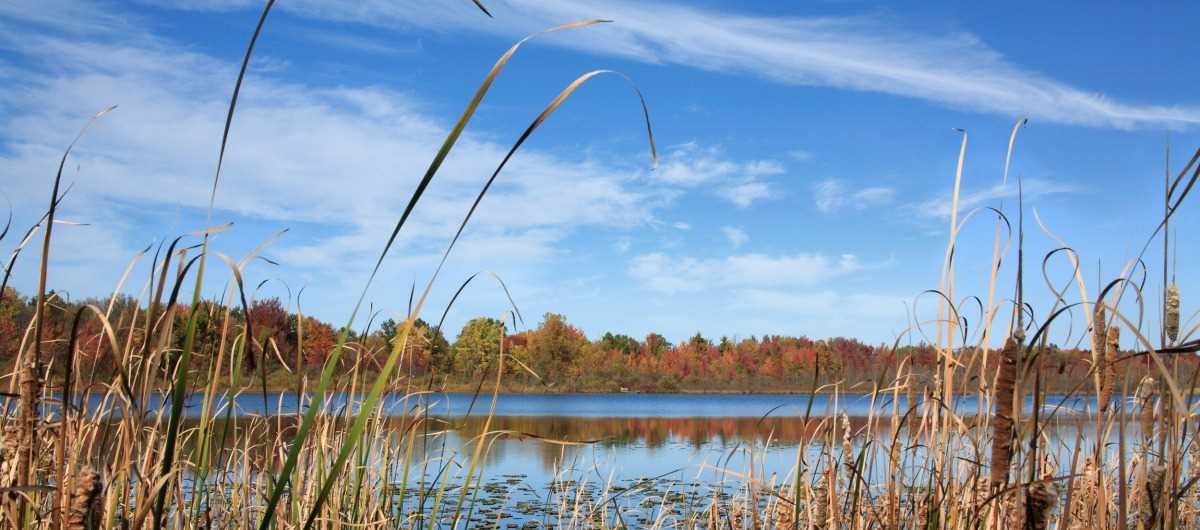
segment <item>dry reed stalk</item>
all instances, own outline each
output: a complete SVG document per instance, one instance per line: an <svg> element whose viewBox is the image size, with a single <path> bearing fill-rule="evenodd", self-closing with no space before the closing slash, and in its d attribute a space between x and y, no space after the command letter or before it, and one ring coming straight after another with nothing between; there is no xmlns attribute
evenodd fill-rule
<svg viewBox="0 0 1200 530"><path fill-rule="evenodd" d="M1000 356L1000 364L995 387L995 417L993 421L993 434L991 458L991 481L993 488L1000 488L1007 484L1013 446L1014 413L1013 398L1018 368L1018 363L1021 346L1019 341L1015 335L1006 340Z"/></svg>
<svg viewBox="0 0 1200 530"><path fill-rule="evenodd" d="M1071 514L1071 522L1067 530L1082 530L1098 528L1100 515L1108 513L1107 507L1100 506L1100 498L1099 483L1102 478L1093 456L1087 456L1083 468L1078 477L1073 480L1071 502L1066 508Z"/></svg>
<svg viewBox="0 0 1200 530"><path fill-rule="evenodd" d="M718 498L714 496L713 500L710 504L709 509L705 512L709 530L715 530L721 528L721 517Z"/></svg>
<svg viewBox="0 0 1200 530"><path fill-rule="evenodd" d="M17 463L20 451L20 434L19 430L6 425L3 431L3 438L0 442L0 487L6 488L15 485L18 470ZM12 494L5 497L12 498Z"/></svg>
<svg viewBox="0 0 1200 530"><path fill-rule="evenodd" d="M727 528L734 530L742 530L744 527L744 519L748 510L743 502L734 501L731 505Z"/></svg>
<svg viewBox="0 0 1200 530"><path fill-rule="evenodd" d="M1192 484L1189 494L1191 520L1197 521L1200 526L1200 434L1192 436L1187 450L1189 463L1188 464L1189 472L1187 476L1186 482Z"/></svg>

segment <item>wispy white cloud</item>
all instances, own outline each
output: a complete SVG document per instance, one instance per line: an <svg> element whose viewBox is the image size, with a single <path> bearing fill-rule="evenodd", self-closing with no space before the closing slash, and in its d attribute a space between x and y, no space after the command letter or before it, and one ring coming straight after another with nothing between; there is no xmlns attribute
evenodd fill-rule
<svg viewBox="0 0 1200 530"><path fill-rule="evenodd" d="M691 226L685 222L676 222L672 225L675 229L683 231L690 230Z"/></svg>
<svg viewBox="0 0 1200 530"><path fill-rule="evenodd" d="M1022 186L1023 190L1019 190L1017 183L997 184L987 188L960 194L958 207L961 216L972 209L988 205L988 203L1017 198L1019 192L1023 192L1026 201L1033 201L1048 195L1078 193L1082 189L1072 184L1043 179L1024 179ZM952 207L952 196L942 195L919 203L913 206L915 213L923 217L949 219Z"/></svg>
<svg viewBox="0 0 1200 530"><path fill-rule="evenodd" d="M632 246L632 242L631 238L627 237L618 237L613 243L613 250L620 254L626 254L631 250Z"/></svg>
<svg viewBox="0 0 1200 530"><path fill-rule="evenodd" d="M810 151L802 149L794 149L789 151L788 152L788 156L794 160L801 162L812 160L814 155Z"/></svg>
<svg viewBox="0 0 1200 530"><path fill-rule="evenodd" d="M410 44L403 46L394 44L378 39L343 31L337 31L313 29L304 29L295 31L299 36L316 44L332 46L353 51L381 55L393 55L414 53L420 50L420 41L414 41Z"/></svg>
<svg viewBox="0 0 1200 530"><path fill-rule="evenodd" d="M4 43L32 64L0 94L5 145L0 158L0 176L14 204L40 202L44 194L46 169L87 116L116 102L120 108L97 124L73 156L73 164L84 172L72 192L69 205L94 217L125 203L156 209L201 211L207 207L213 164L235 66L146 34L117 43L103 37L60 38L30 33ZM256 67L243 89L242 102L232 128L216 205L222 212L285 225L307 224L322 228L294 241L280 241L276 256L315 268L361 264L380 248L424 167L441 142L447 126L424 110L422 102L407 94L372 86L321 87L283 80ZM476 251L490 258L544 260L557 254L556 244L580 226L630 228L653 221L656 211L671 200L652 187L643 186L627 165L589 159L572 160L532 149L517 155L478 212L460 256ZM476 192L508 147L468 132L446 162L402 236L415 256L439 252Z"/></svg>
<svg viewBox="0 0 1200 530"><path fill-rule="evenodd" d="M752 205L756 201L764 199L771 198L773 194L770 186L767 182L751 179L742 182L722 187L719 192L722 197L740 208L746 208Z"/></svg>
<svg viewBox="0 0 1200 530"><path fill-rule="evenodd" d="M750 207L754 202L773 197L772 185L763 178L784 174L787 170L777 161L769 159L733 160L726 156L718 146L702 147L693 142L672 147L667 153L661 165L651 176L654 182L683 187L694 187L703 184L711 185L719 197L741 208Z"/></svg>
<svg viewBox="0 0 1200 530"><path fill-rule="evenodd" d="M736 249L749 241L749 236L742 227L727 226L723 226L720 230L732 246Z"/></svg>
<svg viewBox="0 0 1200 530"><path fill-rule="evenodd" d="M843 17L759 17L679 4L620 0L585 2L574 0L513 0L495 7L496 19L485 19L468 2L429 2L406 0L361 2L352 10L329 0L299 0L281 5L300 15L392 27L424 26L442 31L451 26L513 37L571 20L601 17L617 21L613 24L547 40L566 46L649 62L679 64L712 71L746 73L788 84L829 87L890 94L935 102L949 107L1010 116L1027 115L1035 120L1099 127L1185 127L1200 124L1200 108L1192 104L1160 104L1122 101L1102 94L1103 87L1078 87L1016 64L971 33L932 34L902 29L895 19L875 16ZM238 0L183 0L175 4L196 7L239 5Z"/></svg>
<svg viewBox="0 0 1200 530"><path fill-rule="evenodd" d="M846 207L859 210L872 206L889 203L893 200L895 192L892 188L884 187L869 187L851 191L842 179L825 179L814 185L813 190L815 204L818 210L824 213L830 213Z"/></svg>
<svg viewBox="0 0 1200 530"><path fill-rule="evenodd" d="M791 315L797 315L862 324L867 319L896 323L904 321L906 301L910 303L911 299L898 296L866 293L843 293L833 290L822 290L806 292L784 291L773 289L749 288L736 291L736 300L740 306L761 311L776 312Z"/></svg>
<svg viewBox="0 0 1200 530"><path fill-rule="evenodd" d="M661 253L637 255L630 261L629 274L649 289L664 293L691 292L715 288L808 286L861 271L865 268L855 255L847 254L835 257L818 254L801 254L774 256L754 253L728 256L723 258L699 258L688 256L672 256Z"/></svg>

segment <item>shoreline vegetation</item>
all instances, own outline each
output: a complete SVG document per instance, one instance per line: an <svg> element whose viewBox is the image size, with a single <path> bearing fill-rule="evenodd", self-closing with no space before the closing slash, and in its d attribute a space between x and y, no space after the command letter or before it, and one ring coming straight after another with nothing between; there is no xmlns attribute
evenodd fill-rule
<svg viewBox="0 0 1200 530"><path fill-rule="evenodd" d="M484 375L493 373L502 349L509 359L500 392L518 394L609 393L754 394L868 393L891 367L906 359L916 385L930 386L936 377L938 349L929 343L908 346L872 345L848 338L821 339L775 335L734 340L727 337L711 339L698 334L676 345L654 332L641 339L610 332L593 341L559 314L547 313L534 328L511 334L503 321L484 317L469 320L450 342L438 327L417 318L396 369L408 379L414 389L470 393L479 390ZM278 298L251 301L247 311L232 310L220 325L222 305L209 301L199 302L196 363L212 362L211 346L219 343L221 328L252 328L257 332L241 368L242 391L295 391L298 378L316 379L338 336L332 324L289 311ZM142 335L144 323L136 320L149 309L128 295L68 302L51 295L43 327L44 354L51 362L50 381L61 383L65 374L70 317L89 307L110 307L109 326L116 336ZM401 324L388 318L372 329L349 333L340 367L349 371L357 362L361 377L376 377L395 341ZM1042 354L1042 387L1048 393L1067 393L1089 383L1091 351L1047 344ZM109 382L116 374L106 328L99 319L87 319L77 328L75 341L81 381ZM35 302L8 287L0 301L0 351L16 351L35 310ZM182 349L191 308L180 304L172 312L167 349ZM1146 356L1125 365L1138 380L1157 370ZM1200 366L1200 358L1190 356L1179 359L1183 367ZM0 359L0 368L11 372L12 356ZM227 391L229 380L221 380L216 388ZM1117 352L1120 358L1135 352Z"/></svg>
<svg viewBox="0 0 1200 530"><path fill-rule="evenodd" d="M364 305L375 278L419 202L504 67L533 36L517 42L495 62L423 173L343 326L291 314L279 300L253 301L254 271L246 267L275 237L237 261L220 253L210 236L222 230L216 192L246 70L275 2L267 0L250 38L226 113L205 227L133 258L151 260L139 299L120 296L72 305L51 290L50 257L58 204L67 199L61 176L80 132L57 161L44 215L17 241L0 288L7 316L0 316L7 363L6 415L0 416L0 526L25 530L120 528L384 529L541 528L613 530L630 528L835 530L999 529L1192 530L1200 529L1200 431L1193 396L1199 377L1195 315L1173 280L1171 247L1172 219L1200 178L1200 148L1178 172L1168 162L1162 186L1162 217L1119 272L1092 284L1080 263L1092 263L1038 220L1036 233L1021 201L959 211L968 134L961 130L944 261L933 294L937 313L918 317L931 343L901 347L921 331L906 329L893 345L869 346L849 339L760 338L729 342L698 337L680 344L610 335L591 342L558 315L548 315L531 332L511 333L521 319L515 307L502 319L473 319L451 342L425 321L427 294L442 271L440 264L414 293L406 318L372 327ZM491 450L503 438L519 435L556 449L602 443L514 433L492 414L503 388L597 386L680 389L717 381L737 386L870 395L890 405L862 422L805 413L790 469L768 472L757 464L771 449L772 432L736 447L750 464L730 470L730 458L702 465L721 479L686 485L655 482L661 477L621 480L556 461L553 478L532 493L546 501L532 509L503 501L520 488L488 474ZM386 393L410 395L470 384L489 414L472 422L474 434L451 445L451 427L418 404L383 422L378 406ZM955 287L959 230L970 221L995 229L986 293L965 293ZM444 265L493 183L525 142L583 83L612 71L596 70L565 82L561 92L519 129L511 148L485 180L441 258ZM284 417L235 418L220 402L241 390L283 388L312 398L306 410ZM1051 392L1096 398L1101 409L1069 435L1050 438L1055 417L1042 411ZM39 250L37 287L27 300L3 288L26 248ZM1044 286L1033 273L1037 261L1066 265L1073 275L1045 281L1055 299L1037 311L1026 303L1025 290ZM649 108L633 80L618 73L642 109L652 163L656 158ZM1070 321L1088 331L1078 344L1057 349L1050 341ZM1044 256L1025 256L1024 240L1045 237L1062 246ZM164 388L172 397L169 408L144 411L145 396ZM333 392L351 396L353 415L334 420ZM1001 178L1005 186L1022 118L1013 125ZM567 33L609 22L587 19L548 29ZM91 411L77 403L87 392L102 392L101 406ZM978 406L967 415L945 405L973 397ZM196 414L184 411L185 396L200 394ZM999 285L1000 269L1016 270L1013 285ZM223 289L220 303L202 300L200 293ZM1161 314L1157 330L1144 326L1144 314ZM1119 351L1122 337L1138 351Z"/></svg>

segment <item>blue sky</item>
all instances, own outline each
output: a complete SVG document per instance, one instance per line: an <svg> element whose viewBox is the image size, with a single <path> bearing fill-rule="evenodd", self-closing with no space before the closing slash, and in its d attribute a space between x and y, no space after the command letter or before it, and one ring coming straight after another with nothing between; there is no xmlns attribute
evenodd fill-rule
<svg viewBox="0 0 1200 530"><path fill-rule="evenodd" d="M244 272L260 298L304 291L304 312L343 323L381 247L436 147L494 61L519 37L561 23L593 17L615 22L537 38L519 52L501 76L389 257L368 298L382 316L399 317L406 308L410 285L424 283L474 194L523 128L571 79L593 68L611 68L632 77L649 104L661 159L652 169L636 95L618 77L599 77L584 87L529 140L484 202L431 296L429 314L439 314L461 280L479 270L503 277L531 327L545 311L561 312L593 337L610 330L641 336L801 334L889 341L916 315L933 319L936 301L918 294L938 285L949 225L949 205L962 129L969 133L959 208L1000 207L1016 222L1016 178L1024 181L1030 298L1041 318L1052 302L1039 270L1042 255L1058 246L1032 219L1035 208L1044 225L1079 251L1091 295L1099 274L1110 280L1139 251L1159 218L1167 145L1175 172L1200 144L1200 105L1193 91L1200 42L1186 38L1197 7L1006 7L925 4L904 10L852 2L782 4L531 1L486 2L496 18L486 18L468 1L454 2L283 0L267 22L246 82L216 200L215 222L235 225L214 239L214 248L237 259L284 227L290 229L263 253L278 265L256 260ZM21 231L43 210L59 154L91 113L118 104L85 136L64 177L74 184L61 216L86 225L56 228L50 283L77 298L111 292L132 256L150 244L202 229L225 110L240 58L261 6L257 1L217 0L129 3L17 0L0 8L0 177ZM965 226L959 240L954 297L985 296L995 220L981 213ZM447 319L453 331L468 317L503 313L506 297L493 280L482 278L468 289ZM1197 251L1184 244L1177 256L1185 315L1194 311ZM1030 120L1017 137L1009 184L1002 184L1003 161L1011 128L1021 115ZM36 283L33 253L18 261L14 285L28 293ZM1181 240L1196 232L1199 216L1189 204L1174 219ZM137 263L123 290L140 294L149 269L147 258ZM1011 296L1015 249L1005 259L997 296ZM1157 305L1160 248L1155 246L1148 302ZM1060 255L1047 269L1059 286L1072 272ZM219 271L208 287L216 297L229 274ZM1056 327L1058 338L1080 330L1079 320Z"/></svg>

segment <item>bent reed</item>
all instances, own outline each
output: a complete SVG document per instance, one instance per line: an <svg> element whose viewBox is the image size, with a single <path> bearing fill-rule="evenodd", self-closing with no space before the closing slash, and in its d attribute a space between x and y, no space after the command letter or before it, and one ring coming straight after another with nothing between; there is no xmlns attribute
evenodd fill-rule
<svg viewBox="0 0 1200 530"><path fill-rule="evenodd" d="M278 351L235 312L248 310L245 268L274 238L237 261L212 250L209 236L226 228L209 223L202 231L155 250L139 304L122 313L94 304L78 308L65 345L47 341L42 325L59 300L47 288L49 251L67 149L59 164L46 214L28 230L10 258L4 284L22 249L41 232L42 248L35 317L24 331L8 381L0 447L0 523L20 529L163 528L406 529L544 527L567 529L663 528L794 529L1200 529L1200 433L1192 394L1198 378L1196 314L1181 320L1182 294L1174 283L1164 287L1161 344L1154 345L1132 315L1148 298L1136 273L1147 266L1139 254L1105 285L1089 285L1080 271L1082 258L1037 220L1044 234L1062 245L1044 259L1066 259L1075 271L1041 322L1024 308L1024 219L1015 227L1003 208L957 211L967 133L960 149L950 230L935 319L916 322L895 344L932 325L936 330L937 369L930 378L917 378L907 357L867 387L818 384L815 375L792 469L785 474L765 472L754 458L773 443L770 435L746 448L751 464L742 470L704 464L702 470L732 479L690 493L632 500L644 484L622 485L564 468L546 488L550 509L532 517L483 502L487 454L500 437L524 437L551 447L583 446L592 441L551 439L496 427L491 420L506 369L530 371L507 356L502 335L498 360L478 383L489 411L458 447L445 444L449 431L458 427L430 414L438 389L403 372L415 323L446 258L508 160L578 87L606 71L591 71L570 82L528 125L482 188L424 291L418 291L393 341L378 352L350 339L365 298L376 273L427 187L506 64L532 36L515 43L493 66L432 160L382 251L354 309L315 380L296 369L294 398L307 404L294 416L234 414L231 405L241 393L267 388L265 360ZM1071 396L1096 396L1097 410L1076 426L1075 442L1048 438L1046 428L1066 421L1057 401L1048 399L1040 377L1050 352L1046 337L1054 322L1076 312L1086 317L1091 358L1087 380ZM954 251L960 231L979 214L996 217L988 293L978 322L970 327L955 303ZM818 393L868 393L875 405L866 419L812 416L811 400ZM1169 222L1200 176L1200 151L1166 186L1166 213L1145 244L1169 232ZM273 5L270 0L260 16L234 87L213 182L213 199L247 64ZM996 295L999 273L1016 237L1015 305ZM200 296L216 262L233 276L220 303L203 303ZM115 367L112 381L82 377L101 354ZM387 415L378 404L383 394L406 396L399 415ZM647 104L634 86L645 120L652 161L656 157ZM963 396L978 399L979 410L965 414L950 405ZM352 414L330 408L330 394L346 393ZM186 419L183 398L200 395L200 414ZM576 31L606 20L567 23L546 32ZM1135 340L1134 353L1119 354L1120 334ZM1004 170L1006 177L1021 119L1013 128ZM187 324L179 330L171 316L183 306ZM169 406L148 406L159 393L170 395ZM92 325L96 341L79 341L85 325ZM1130 382L1132 365L1153 376ZM191 281L191 305L180 302ZM503 319L518 319L515 305ZM113 291L123 291L128 271Z"/></svg>

